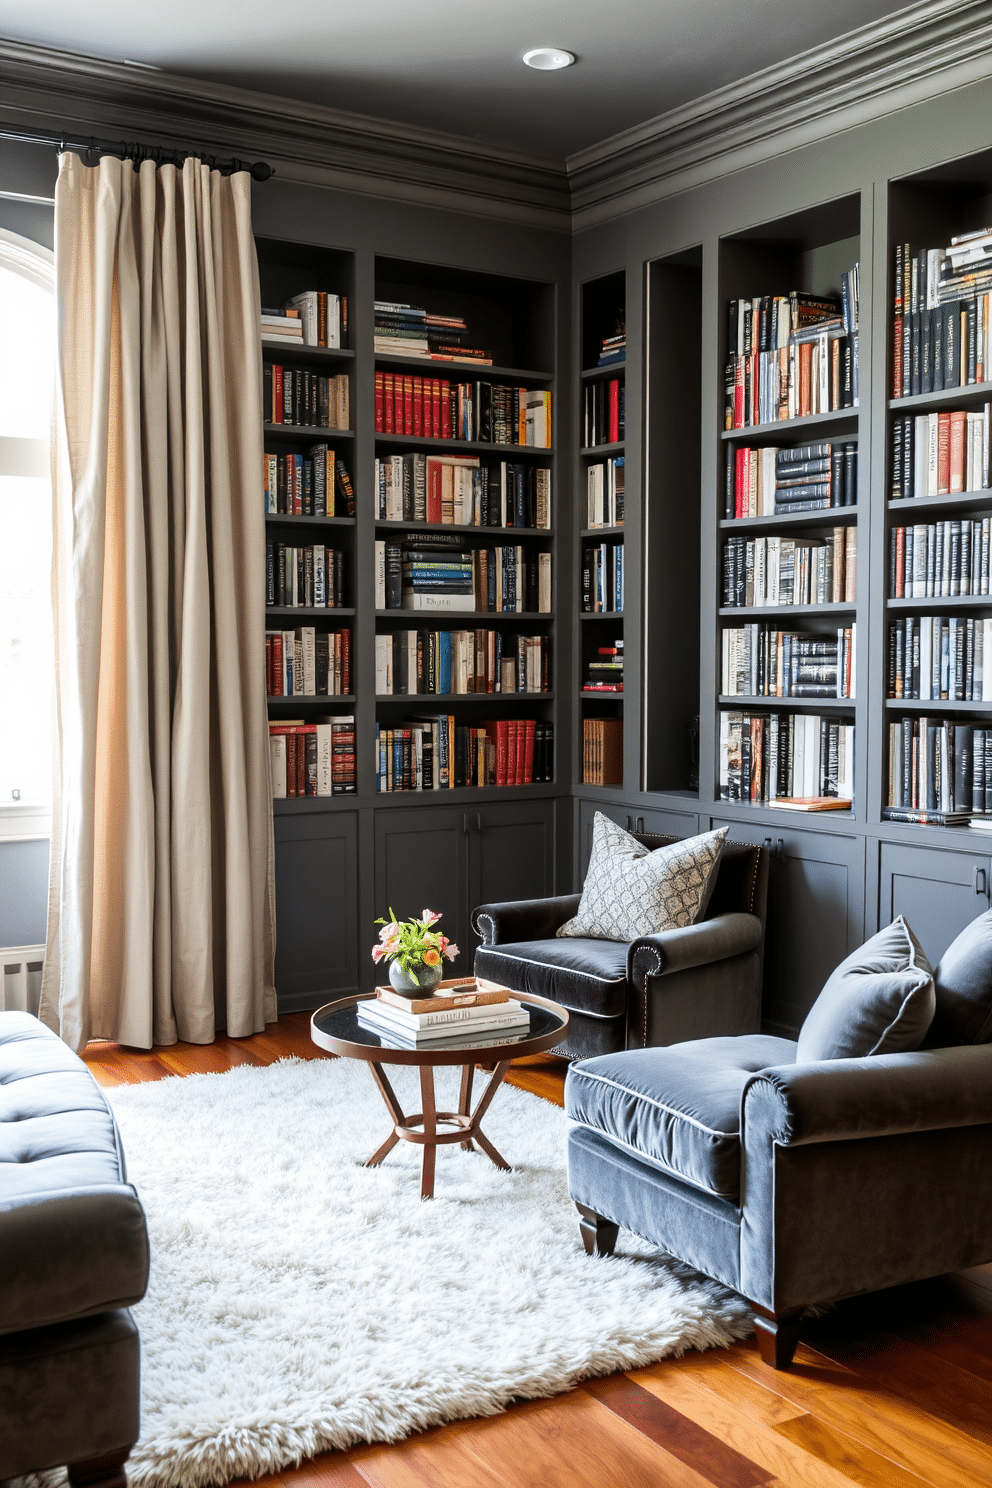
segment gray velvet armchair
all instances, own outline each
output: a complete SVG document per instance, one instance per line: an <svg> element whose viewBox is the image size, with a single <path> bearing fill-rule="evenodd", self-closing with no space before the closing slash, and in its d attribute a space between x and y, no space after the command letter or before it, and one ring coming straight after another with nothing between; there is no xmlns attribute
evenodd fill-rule
<svg viewBox="0 0 992 1488"><path fill-rule="evenodd" d="M641 937L630 943L584 938L556 938L556 931L577 912L580 895L482 905L474 910L471 924L483 941L475 952L474 972L517 990L551 998L569 1009L570 1023L566 1041L554 1052L575 1059L621 1050L667 1044L713 1035L753 1032L760 1026L763 946L767 894L768 854L758 846L727 842L704 920L684 928ZM630 834L651 850L680 840L666 835Z"/></svg>

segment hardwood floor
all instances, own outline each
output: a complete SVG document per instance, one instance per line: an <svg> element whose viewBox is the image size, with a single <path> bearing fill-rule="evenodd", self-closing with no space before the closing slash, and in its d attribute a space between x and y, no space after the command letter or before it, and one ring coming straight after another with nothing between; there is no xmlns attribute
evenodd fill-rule
<svg viewBox="0 0 992 1488"><path fill-rule="evenodd" d="M590 1381L564 1396L518 1404L497 1417L464 1421L418 1434L394 1446L366 1446L313 1459L298 1468L256 1481L256 1488L600 1488L842 1488L853 1483L870 1488L964 1488L992 1482L992 1274L987 1267L961 1278L947 1278L859 1299L805 1324L793 1370L778 1374L763 1366L752 1341L672 1360L626 1374ZM323 1057L310 1042L308 1015L297 1013L247 1040L221 1039L207 1047L178 1044L143 1054L107 1044L92 1044L84 1055L99 1083L109 1086L272 1061L284 1056ZM508 1081L561 1105L565 1065L560 1060L539 1056L514 1065Z"/></svg>

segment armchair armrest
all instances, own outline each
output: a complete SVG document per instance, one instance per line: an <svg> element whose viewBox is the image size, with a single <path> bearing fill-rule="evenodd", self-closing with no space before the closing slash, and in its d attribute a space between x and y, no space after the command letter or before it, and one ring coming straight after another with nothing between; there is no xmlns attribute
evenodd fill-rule
<svg viewBox="0 0 992 1488"><path fill-rule="evenodd" d="M992 1045L979 1045L786 1066L767 1070L753 1076L742 1092L742 1135L746 1148L766 1142L792 1146L992 1124Z"/></svg>
<svg viewBox="0 0 992 1488"><path fill-rule="evenodd" d="M471 914L472 927L486 945L492 945L550 938L577 912L581 896L576 894L536 900L487 904L477 907Z"/></svg>
<svg viewBox="0 0 992 1488"><path fill-rule="evenodd" d="M723 960L746 953L760 945L763 931L761 921L757 916L742 912L730 912L686 927L641 937L630 945L628 952L628 973L633 981L636 969L641 975L661 975Z"/></svg>

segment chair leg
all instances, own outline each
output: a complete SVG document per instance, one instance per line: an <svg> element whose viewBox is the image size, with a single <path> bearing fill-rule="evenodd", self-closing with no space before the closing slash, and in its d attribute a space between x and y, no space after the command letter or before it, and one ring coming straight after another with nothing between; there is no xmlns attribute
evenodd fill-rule
<svg viewBox="0 0 992 1488"><path fill-rule="evenodd" d="M776 1370L784 1370L790 1368L799 1339L801 1314L778 1315L752 1303L754 1315L756 1338L763 1362Z"/></svg>
<svg viewBox="0 0 992 1488"><path fill-rule="evenodd" d="M619 1231L619 1226L600 1215L595 1211L577 1202L576 1207L580 1215L580 1231L586 1253L590 1255L609 1256L613 1254Z"/></svg>
<svg viewBox="0 0 992 1488"><path fill-rule="evenodd" d="M117 1452L68 1466L68 1477L71 1488L128 1488L124 1465L130 1453L130 1447Z"/></svg>

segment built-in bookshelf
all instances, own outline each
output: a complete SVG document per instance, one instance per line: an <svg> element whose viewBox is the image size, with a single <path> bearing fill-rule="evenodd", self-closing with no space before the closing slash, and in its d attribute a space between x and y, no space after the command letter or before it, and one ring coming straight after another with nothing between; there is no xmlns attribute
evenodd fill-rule
<svg viewBox="0 0 992 1488"><path fill-rule="evenodd" d="M578 548L578 641L575 647L581 748L576 757L577 779L584 785L623 786L624 643L626 528L626 278L622 271L587 282L581 286L580 327L581 354L578 384L578 462L575 524Z"/></svg>

